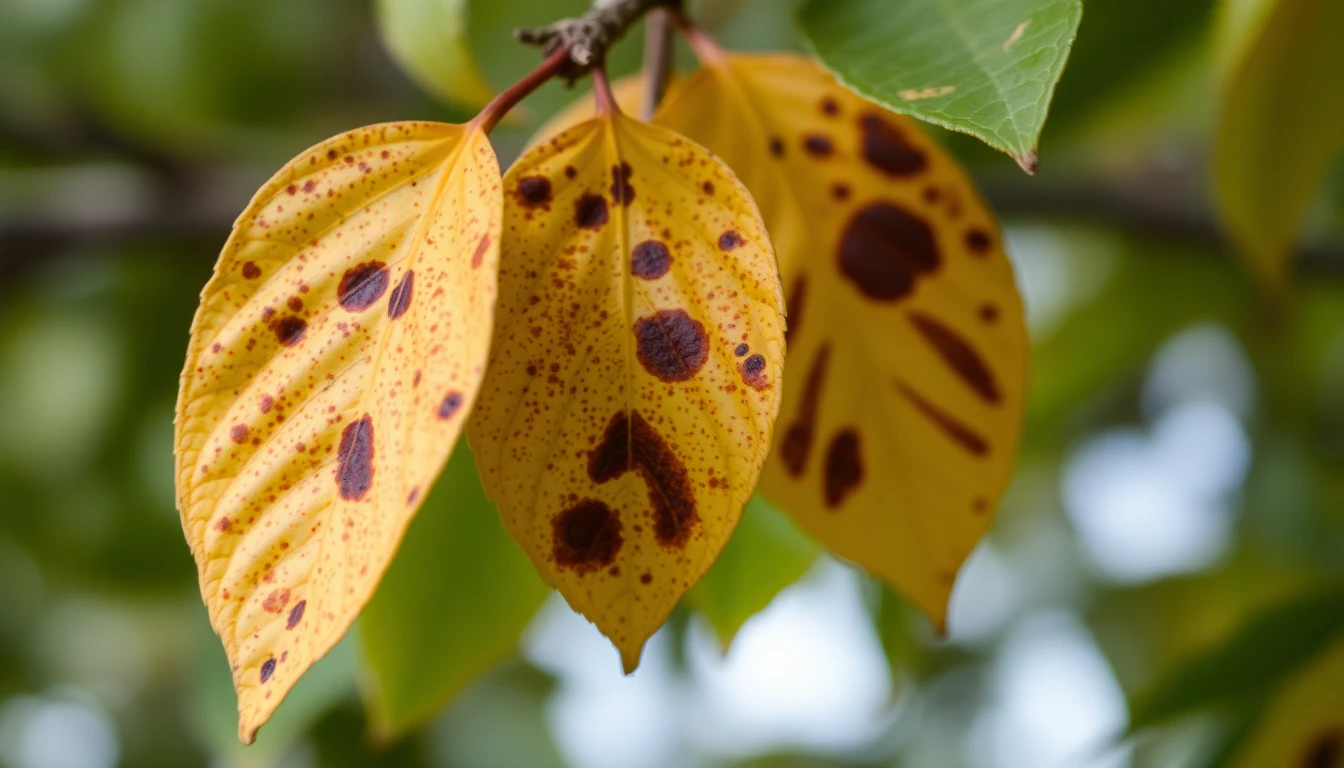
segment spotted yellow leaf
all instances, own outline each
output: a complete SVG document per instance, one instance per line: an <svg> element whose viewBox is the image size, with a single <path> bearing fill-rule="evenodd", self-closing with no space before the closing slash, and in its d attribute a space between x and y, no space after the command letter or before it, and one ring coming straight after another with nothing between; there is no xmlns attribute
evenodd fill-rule
<svg viewBox="0 0 1344 768"><path fill-rule="evenodd" d="M529 148L593 117L595 113L596 105L595 93L590 89L550 117L535 133L528 143ZM619 108L627 114L637 114L643 99L645 76L641 73L636 73L613 81L610 86L612 95Z"/></svg>
<svg viewBox="0 0 1344 768"><path fill-rule="evenodd" d="M723 157L752 192L774 240L790 312L789 354L778 434L762 480L762 492L829 548L883 578L914 601L940 626L957 569L990 523L991 512L1009 479L1019 437L1027 344L1021 304L995 222L954 160L918 130L915 123L859 98L808 59L792 55L729 55L693 36L705 63L701 70L673 87L654 120L690 137Z"/></svg>
<svg viewBox="0 0 1344 768"><path fill-rule="evenodd" d="M701 147L666 129L610 113L583 122L527 152L505 175L505 240L501 257L499 316L487 380L468 432L487 494L496 502L508 532L524 547L545 580L615 643L628 672L636 667L644 644L687 590L699 580L725 545L757 483L780 399L784 346L781 290L770 244L754 204L729 169Z"/></svg>
<svg viewBox="0 0 1344 768"><path fill-rule="evenodd" d="M301 675L342 637L372 593L414 512L444 465L478 390L490 342L502 209L498 163L486 137L473 126L396 122L340 135L303 153L265 184L239 218L206 288L191 333L176 418L177 493L184 529L197 563L204 600L229 657L239 698L240 738L248 744Z"/></svg>

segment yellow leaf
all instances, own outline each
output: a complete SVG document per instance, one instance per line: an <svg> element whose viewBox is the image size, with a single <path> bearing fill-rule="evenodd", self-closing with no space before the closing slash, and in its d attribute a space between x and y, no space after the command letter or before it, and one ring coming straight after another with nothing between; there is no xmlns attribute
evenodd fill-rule
<svg viewBox="0 0 1344 768"><path fill-rule="evenodd" d="M549 118L534 134L528 145L529 149L538 143L592 118L597 108L593 90L589 90ZM636 73L622 78L611 83L611 91L615 101L621 110L628 114L637 114L642 103L645 79L642 73Z"/></svg>
<svg viewBox="0 0 1344 768"><path fill-rule="evenodd" d="M1344 765L1344 698L1339 694L1344 685L1344 642L1338 642L1319 658L1306 665L1286 682L1270 701L1262 720L1253 731L1234 764L1239 768L1261 768L1272 766L1311 768L1337 768Z"/></svg>
<svg viewBox="0 0 1344 768"><path fill-rule="evenodd" d="M371 595L412 516L442 468L476 395L488 353L500 235L500 178L496 158L484 134L472 126L393 122L340 135L301 154L266 184L239 218L207 285L192 330L176 418L177 500L213 625L225 644L239 698L240 739L249 743L300 676L340 639Z"/></svg>
<svg viewBox="0 0 1344 768"><path fill-rule="evenodd" d="M543 577L616 644L627 672L636 668L644 642L716 559L751 496L767 454L779 399L784 352L781 291L769 241L752 200L728 168L699 146L670 131L613 113L585 121L525 154L504 176L506 239L501 257L499 316L487 380L468 432L487 494L496 502L507 530L526 550Z"/></svg>
<svg viewBox="0 0 1344 768"><path fill-rule="evenodd" d="M956 162L919 131L914 122L873 105L840 86L813 61L794 55L731 55L702 49L705 67L673 88L654 120L687 135L723 157L752 192L770 231L779 259L790 315L789 354L777 440L762 478L762 492L835 553L858 563L908 596L940 626L958 568L988 526L997 500L1008 483L1017 448L1024 399L1027 340L1020 301L995 221Z"/></svg>

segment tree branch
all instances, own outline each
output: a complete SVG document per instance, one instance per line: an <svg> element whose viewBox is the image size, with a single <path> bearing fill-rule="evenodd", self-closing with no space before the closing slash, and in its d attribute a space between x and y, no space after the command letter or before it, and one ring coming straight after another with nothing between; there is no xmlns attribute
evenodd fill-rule
<svg viewBox="0 0 1344 768"><path fill-rule="evenodd" d="M603 60L609 47L619 40L631 26L647 13L656 8L679 8L682 0L599 0L592 9L579 18L560 20L535 30L515 30L515 37L522 42L541 46L547 55L562 49L569 51L569 65L559 74L571 83L589 72Z"/></svg>
<svg viewBox="0 0 1344 768"><path fill-rule="evenodd" d="M645 80L640 116L645 121L651 120L656 109L664 94L673 65L673 28L669 11L663 7L651 11L647 18L643 65L642 69Z"/></svg>

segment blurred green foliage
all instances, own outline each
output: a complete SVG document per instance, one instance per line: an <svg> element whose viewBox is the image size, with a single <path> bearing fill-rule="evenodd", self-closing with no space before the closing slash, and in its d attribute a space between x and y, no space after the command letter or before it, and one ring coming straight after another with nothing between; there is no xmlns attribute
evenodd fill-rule
<svg viewBox="0 0 1344 768"><path fill-rule="evenodd" d="M683 725L695 708L663 719L674 765L999 765L979 725L1003 716L1007 666L1039 616L1068 616L1098 649L1115 684L1137 704L1162 690L1169 711L1198 711L1125 742L1130 765L1209 765L1234 753L1286 676L1329 638L1344 606L1321 590L1344 574L1344 180L1337 164L1309 213L1296 288L1280 305L1266 303L1210 218L1208 143L1218 116L1212 4L1090 0L1044 136L1041 173L1031 180L975 142L948 138L1004 214L1035 338L1031 406L1021 468L992 533L960 584L949 638L940 639L900 598L867 582L863 592L897 691L879 736L840 749L710 744ZM379 636L352 637L312 671L250 751L235 745L227 665L207 621L174 508L171 417L183 352L198 293L236 213L275 167L317 140L357 124L404 118L465 119L416 89L381 47L370 3L350 0L12 0L0 4L0 766L61 765L59 748L102 746L103 765L542 766L582 763L581 727L559 714L583 692L574 671L531 652L499 664L439 714L395 741L377 741L359 697ZM1217 503L1228 537L1211 561L1142 579L1119 578L1097 557L1089 513L1068 495L1081 455L1116 434L1155 440L1181 402L1215 402L1244 436L1250 464ZM534 583L436 600L468 568L510 568L523 558L493 527L498 542L407 547L367 619L372 623L437 610L415 649L384 646L407 684L424 683L415 720L435 710L434 685L458 688L511 641L461 636L462 625L492 614L505 634L531 611L502 611L505 594L541 595ZM690 601L720 634L730 633L811 559L811 546L780 516L755 509L729 552L761 533L777 538L778 556L754 548L730 554ZM472 1L468 31L485 79L498 90L538 60L507 33L583 9L585 2ZM798 48L789 1L701 0L693 9L728 46ZM691 654L704 620L688 610L675 616L652 659L686 691L704 685ZM525 102L529 112L495 137L505 163L520 149L531 127L574 95L554 83ZM628 73L639 62L638 32L613 55L613 68ZM410 536L453 521L431 508ZM34 742L46 722L68 726L67 738ZM1208 354L1210 337L1232 349L1233 368ZM618 679L615 661L602 672L624 691L645 683ZM439 567L422 585L402 570ZM790 659L789 673L820 660ZM433 659L417 678L416 656ZM1237 692L1232 708L1216 692Z"/></svg>

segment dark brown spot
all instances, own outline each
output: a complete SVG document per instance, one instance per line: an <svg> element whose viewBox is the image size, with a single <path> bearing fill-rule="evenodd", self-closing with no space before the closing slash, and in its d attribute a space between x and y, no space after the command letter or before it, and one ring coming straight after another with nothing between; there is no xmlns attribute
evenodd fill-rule
<svg viewBox="0 0 1344 768"><path fill-rule="evenodd" d="M629 181L632 174L631 166L627 163L622 163L619 167L614 164L611 168L612 177L611 192L612 201L618 204L627 206L632 202L635 192Z"/></svg>
<svg viewBox="0 0 1344 768"><path fill-rule="evenodd" d="M229 517L225 516L220 518L214 527L218 532L226 533L231 529L232 523Z"/></svg>
<svg viewBox="0 0 1344 768"><path fill-rule="evenodd" d="M290 310L296 313L302 311L304 305L302 300L297 296L290 296L286 303Z"/></svg>
<svg viewBox="0 0 1344 768"><path fill-rule="evenodd" d="M804 315L804 309L806 304L807 288L807 281L805 275L799 274L795 279L786 302L787 318L787 324L785 330L785 337L786 345L790 344L801 326Z"/></svg>
<svg viewBox="0 0 1344 768"><path fill-rule="evenodd" d="M242 444L246 442L249 436L250 431L248 426L244 424L235 424L230 430L230 437L233 442L237 444Z"/></svg>
<svg viewBox="0 0 1344 768"><path fill-rule="evenodd" d="M715 191L715 187L712 182L708 180L702 183L702 189L706 195L713 195Z"/></svg>
<svg viewBox="0 0 1344 768"><path fill-rule="evenodd" d="M708 336L702 323L691 318L686 311L679 309L657 311L654 315L638 319L633 328L637 343L637 358L649 373L666 382L685 381L693 377L708 360Z"/></svg>
<svg viewBox="0 0 1344 768"><path fill-rule="evenodd" d="M327 153L327 159L333 161L337 158L339 153L334 149L330 149Z"/></svg>
<svg viewBox="0 0 1344 768"><path fill-rule="evenodd" d="M400 282L393 289L389 298L388 315L390 319L395 320L403 316L408 309L413 299L414 278L415 274L413 270L408 270Z"/></svg>
<svg viewBox="0 0 1344 768"><path fill-rule="evenodd" d="M274 404L274 398L266 394L264 394L259 397L258 403L260 411L264 414L270 411Z"/></svg>
<svg viewBox="0 0 1344 768"><path fill-rule="evenodd" d="M315 180L309 180L304 183L303 190L306 193L311 193L315 191L317 185Z"/></svg>
<svg viewBox="0 0 1344 768"><path fill-rule="evenodd" d="M862 155L871 165L884 174L895 177L909 176L923 171L928 164L924 153L909 143L903 133L880 115L875 113L869 113L860 118L862 134Z"/></svg>
<svg viewBox="0 0 1344 768"><path fill-rule="evenodd" d="M856 212L847 224L840 241L838 258L840 270L860 293L873 300L894 301L903 298L911 292L918 277L936 270L940 264L940 255L934 235L926 221L888 202L876 202Z"/></svg>
<svg viewBox="0 0 1344 768"><path fill-rule="evenodd" d="M745 384L759 391L768 389L770 385L769 381L765 374L766 360L762 354L753 354L745 360L738 366L739 372Z"/></svg>
<svg viewBox="0 0 1344 768"><path fill-rule="evenodd" d="M298 193L298 186L294 184L290 184L286 190L288 194L292 196Z"/></svg>
<svg viewBox="0 0 1344 768"><path fill-rule="evenodd" d="M659 543L666 547L684 548L699 519L691 484L685 467L657 431L635 410L632 418L623 411L613 415L600 444L589 454L589 476L596 483L600 484L619 478L633 468L645 481L653 513L654 531Z"/></svg>
<svg viewBox="0 0 1344 768"><path fill-rule="evenodd" d="M647 573L642 574L640 578L641 583L646 585L651 583L653 580L652 573Z"/></svg>
<svg viewBox="0 0 1344 768"><path fill-rule="evenodd" d="M978 310L978 315L981 321L987 324L992 324L998 321L999 315L999 310L994 304L988 303L982 303Z"/></svg>
<svg viewBox="0 0 1344 768"><path fill-rule="evenodd" d="M986 456L989 451L989 445L983 437L939 408L903 382L896 382L897 389L925 416L946 435L971 454L977 456Z"/></svg>
<svg viewBox="0 0 1344 768"><path fill-rule="evenodd" d="M823 135L814 133L804 136L802 146L807 153L817 158L825 158L830 156L834 151L834 147L832 141L827 137Z"/></svg>
<svg viewBox="0 0 1344 768"><path fill-rule="evenodd" d="M486 234L481 237L472 258L471 265L472 269L479 268L483 260L484 256L488 250L491 243L490 235Z"/></svg>
<svg viewBox="0 0 1344 768"><path fill-rule="evenodd" d="M567 179L574 179L577 175L577 170L571 165L567 165L564 169L564 173Z"/></svg>
<svg viewBox="0 0 1344 768"><path fill-rule="evenodd" d="M721 250L726 251L730 251L742 245L744 241L740 234L734 230L727 230L721 234L718 240L718 245Z"/></svg>
<svg viewBox="0 0 1344 768"><path fill-rule="evenodd" d="M787 471L794 477L801 477L805 470L811 447L814 442L818 407L829 361L830 349L828 342L819 348L809 371L796 417L786 430L779 449L781 458Z"/></svg>
<svg viewBox="0 0 1344 768"><path fill-rule="evenodd" d="M343 308L350 312L361 312L366 310L379 300L388 287L389 275L385 264L379 260L359 264L346 270L338 286L338 301Z"/></svg>
<svg viewBox="0 0 1344 768"><path fill-rule="evenodd" d="M521 204L531 207L542 205L551 201L552 188L550 180L543 176L529 176L519 180L517 185L516 192L518 200Z"/></svg>
<svg viewBox="0 0 1344 768"><path fill-rule="evenodd" d="M584 193L576 204L576 224L581 228L597 230L608 222L608 207L605 197L597 194Z"/></svg>
<svg viewBox="0 0 1344 768"><path fill-rule="evenodd" d="M647 240L636 245L632 251L631 266L632 272L635 276L648 280L655 280L666 274L670 270L671 255L666 245L658 240Z"/></svg>
<svg viewBox="0 0 1344 768"><path fill-rule="evenodd" d="M301 600L292 607L289 614L286 625L286 629L292 629L302 620L306 606L306 600Z"/></svg>
<svg viewBox="0 0 1344 768"><path fill-rule="evenodd" d="M822 99L820 107L823 114L833 117L838 115L840 110L839 105L833 97L827 96Z"/></svg>
<svg viewBox="0 0 1344 768"><path fill-rule="evenodd" d="M439 420L446 420L452 418L460 409L464 401L464 395L459 391L455 390L447 393L441 402L437 413Z"/></svg>
<svg viewBox="0 0 1344 768"><path fill-rule="evenodd" d="M263 610L270 613L280 613L288 603L290 596L290 590L286 589L277 589L270 592L263 602Z"/></svg>
<svg viewBox="0 0 1344 768"><path fill-rule="evenodd" d="M1344 764L1344 730L1331 730L1317 736L1303 754L1299 764L1301 768L1341 768Z"/></svg>
<svg viewBox="0 0 1344 768"><path fill-rule="evenodd" d="M600 500L585 499L562 511L553 521L553 554L557 566L570 567L581 574L601 569L612 564L623 544L622 525L618 514Z"/></svg>
<svg viewBox="0 0 1344 768"><path fill-rule="evenodd" d="M831 187L831 194L834 199L841 202L845 201L850 197L851 191L849 186L842 182L836 182Z"/></svg>
<svg viewBox="0 0 1344 768"><path fill-rule="evenodd" d="M261 273L261 269L252 261L248 261L243 264L241 271L244 278L251 280L260 277Z"/></svg>
<svg viewBox="0 0 1344 768"><path fill-rule="evenodd" d="M278 341L285 346L293 346L301 341L305 337L307 324L302 318L295 316L287 316L271 322L271 328Z"/></svg>
<svg viewBox="0 0 1344 768"><path fill-rule="evenodd" d="M743 357L747 354L749 350L749 346L745 343L741 343L735 348L734 352L735 356L739 357Z"/></svg>
<svg viewBox="0 0 1344 768"><path fill-rule="evenodd" d="M852 428L845 428L833 436L826 453L824 481L824 497L826 505L834 511L861 483L864 476L864 466L859 432Z"/></svg>
<svg viewBox="0 0 1344 768"><path fill-rule="evenodd" d="M982 229L978 228L972 228L965 233L964 241L968 249L975 255L980 256L984 256L988 254L993 244L993 241L989 233Z"/></svg>
<svg viewBox="0 0 1344 768"><path fill-rule="evenodd" d="M366 413L362 418L347 425L342 432L337 459L336 476L341 497L346 500L358 501L364 498L371 486L374 472L372 462L374 455L374 429L371 416Z"/></svg>
<svg viewBox="0 0 1344 768"><path fill-rule="evenodd" d="M772 155L776 157L783 157L785 150L785 144L781 137L775 136L770 139L769 148Z"/></svg>
<svg viewBox="0 0 1344 768"><path fill-rule="evenodd" d="M925 202L931 205L937 203L941 197L941 191L935 186L929 185L923 191L923 198Z"/></svg>
<svg viewBox="0 0 1344 768"><path fill-rule="evenodd" d="M272 657L265 660L261 666L260 671L260 680L263 684L269 681L274 673L277 663L275 658Z"/></svg>
<svg viewBox="0 0 1344 768"><path fill-rule="evenodd" d="M919 312L911 312L908 317L914 326L964 382L990 403L999 403L1000 395L995 377L976 350L956 332L930 315Z"/></svg>

